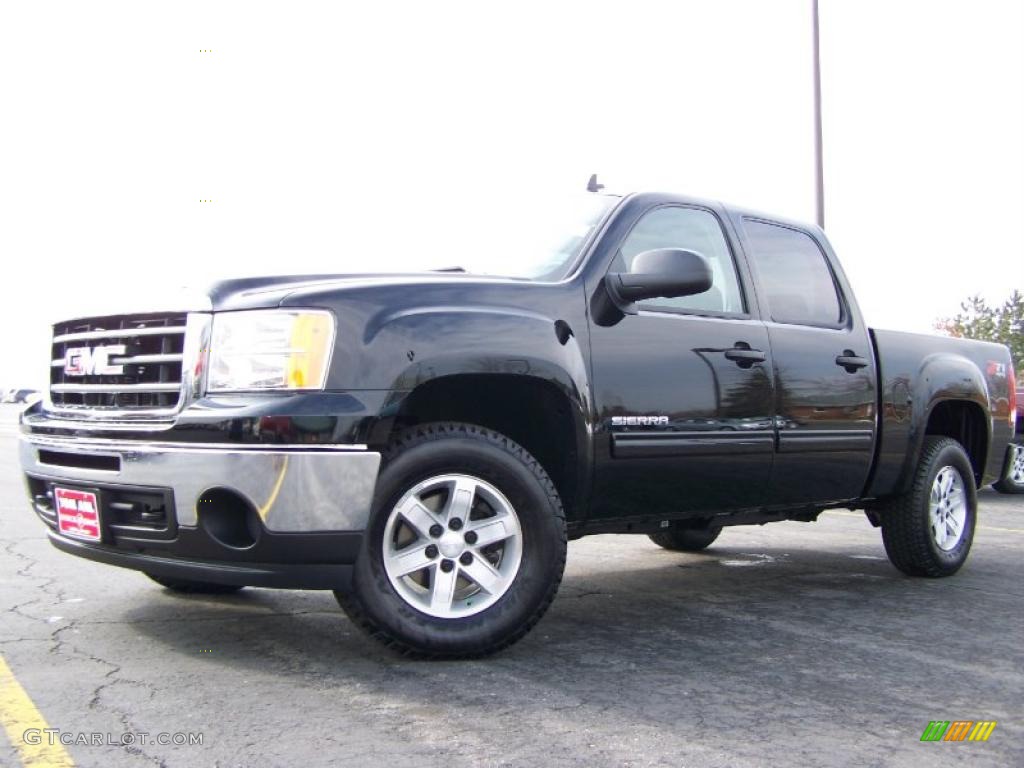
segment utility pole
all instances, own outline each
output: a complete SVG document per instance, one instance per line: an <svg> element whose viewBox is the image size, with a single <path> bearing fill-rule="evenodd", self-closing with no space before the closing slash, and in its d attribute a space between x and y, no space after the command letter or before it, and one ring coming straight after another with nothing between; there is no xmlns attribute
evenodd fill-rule
<svg viewBox="0 0 1024 768"><path fill-rule="evenodd" d="M812 0L813 47L814 117L815 165L816 216L818 226L824 229L824 189L821 90L819 27L819 0Z"/></svg>

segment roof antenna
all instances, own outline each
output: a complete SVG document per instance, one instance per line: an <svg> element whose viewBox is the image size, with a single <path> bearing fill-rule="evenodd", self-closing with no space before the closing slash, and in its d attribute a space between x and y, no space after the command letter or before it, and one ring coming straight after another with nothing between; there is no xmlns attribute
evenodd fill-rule
<svg viewBox="0 0 1024 768"><path fill-rule="evenodd" d="M604 189L605 185L598 183L597 178L597 174L592 174L588 182L587 187L587 192L597 193Z"/></svg>

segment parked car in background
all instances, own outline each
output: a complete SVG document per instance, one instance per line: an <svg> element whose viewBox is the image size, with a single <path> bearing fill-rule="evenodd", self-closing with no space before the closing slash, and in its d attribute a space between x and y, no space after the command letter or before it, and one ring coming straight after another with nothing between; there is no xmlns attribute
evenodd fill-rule
<svg viewBox="0 0 1024 768"><path fill-rule="evenodd" d="M5 392L2 402L7 403L31 404L41 400L41 395L37 390L31 389L10 389Z"/></svg>
<svg viewBox="0 0 1024 768"><path fill-rule="evenodd" d="M1024 386L1016 386L1016 424L1015 435L1007 449L1003 472L1000 478L993 486L998 492L1010 494L1024 494Z"/></svg>
<svg viewBox="0 0 1024 768"><path fill-rule="evenodd" d="M23 390L19 390L16 396L15 402L19 403L32 404L41 400L42 398L41 394L39 391L32 389L25 389Z"/></svg>

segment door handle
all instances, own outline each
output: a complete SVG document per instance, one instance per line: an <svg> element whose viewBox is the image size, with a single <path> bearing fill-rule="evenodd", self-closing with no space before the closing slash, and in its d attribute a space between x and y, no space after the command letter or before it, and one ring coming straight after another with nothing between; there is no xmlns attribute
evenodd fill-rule
<svg viewBox="0 0 1024 768"><path fill-rule="evenodd" d="M855 354L852 350L844 350L843 354L840 355L835 358L835 364L843 368L849 373L855 373L857 370L868 366L869 362L868 360Z"/></svg>
<svg viewBox="0 0 1024 768"><path fill-rule="evenodd" d="M735 362L742 367L751 367L754 363L765 362L767 355L761 350L750 349L749 346L737 346L724 351L725 358Z"/></svg>

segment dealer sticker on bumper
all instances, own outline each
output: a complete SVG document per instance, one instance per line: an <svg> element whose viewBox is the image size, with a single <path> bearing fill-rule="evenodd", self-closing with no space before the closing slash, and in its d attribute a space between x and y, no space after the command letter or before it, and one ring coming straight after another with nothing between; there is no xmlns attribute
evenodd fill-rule
<svg viewBox="0 0 1024 768"><path fill-rule="evenodd" d="M54 495L56 504L59 529L62 534L86 540L99 541L101 537L97 494L92 492L58 488L54 488Z"/></svg>

